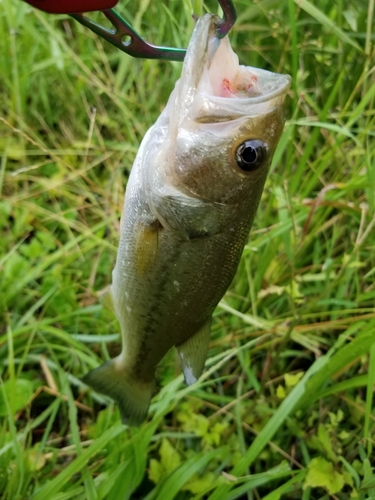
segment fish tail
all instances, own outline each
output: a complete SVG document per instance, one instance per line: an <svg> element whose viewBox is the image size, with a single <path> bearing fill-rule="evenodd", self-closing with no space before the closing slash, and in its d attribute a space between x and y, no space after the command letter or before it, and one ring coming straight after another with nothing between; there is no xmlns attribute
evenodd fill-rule
<svg viewBox="0 0 375 500"><path fill-rule="evenodd" d="M114 358L88 373L83 377L82 381L96 391L107 395L116 401L119 407L123 424L131 426L139 426L145 421L154 387L154 381L148 382L138 381L131 377L119 358Z"/></svg>

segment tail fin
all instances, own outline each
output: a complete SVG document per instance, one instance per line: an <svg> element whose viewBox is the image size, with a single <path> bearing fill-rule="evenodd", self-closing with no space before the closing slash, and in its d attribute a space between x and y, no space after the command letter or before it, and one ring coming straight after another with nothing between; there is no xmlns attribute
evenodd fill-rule
<svg viewBox="0 0 375 500"><path fill-rule="evenodd" d="M91 387L96 391L107 395L114 399L119 407L123 423L132 426L139 426L145 421L147 414L154 386L153 382L149 383L141 382L133 379L122 366L118 358L114 358L95 369L91 371L83 377L82 381Z"/></svg>

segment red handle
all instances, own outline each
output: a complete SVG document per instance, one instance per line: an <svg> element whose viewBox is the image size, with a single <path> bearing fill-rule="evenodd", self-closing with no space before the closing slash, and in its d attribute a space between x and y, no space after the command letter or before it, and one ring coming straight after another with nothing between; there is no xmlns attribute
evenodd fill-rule
<svg viewBox="0 0 375 500"><path fill-rule="evenodd" d="M48 13L63 14L82 13L80 12L99 11L109 9L115 6L118 2L118 0L26 0L30 5Z"/></svg>

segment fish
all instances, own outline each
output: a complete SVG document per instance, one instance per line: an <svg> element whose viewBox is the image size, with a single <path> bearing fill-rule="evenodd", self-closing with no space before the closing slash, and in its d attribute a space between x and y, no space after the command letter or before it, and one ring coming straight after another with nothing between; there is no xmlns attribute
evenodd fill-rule
<svg viewBox="0 0 375 500"><path fill-rule="evenodd" d="M139 426L146 420L151 399L155 390L155 370L166 353L175 346L179 354L186 384L190 385L196 382L203 372L209 346L212 314L234 277L257 210L274 152L282 133L285 121L283 104L291 82L290 76L241 65L227 37L220 39L215 35L220 18L212 14L207 14L198 20L189 44L180 77L163 111L143 139L128 179L120 228L120 241L111 284L101 302L118 318L122 336L122 351L118 356L86 374L82 381L98 392L108 395L117 402L123 422L130 426Z"/></svg>

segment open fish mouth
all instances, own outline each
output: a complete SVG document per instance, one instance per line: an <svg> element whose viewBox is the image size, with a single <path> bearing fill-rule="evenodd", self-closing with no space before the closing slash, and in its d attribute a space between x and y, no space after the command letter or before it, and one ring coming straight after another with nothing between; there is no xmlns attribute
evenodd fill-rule
<svg viewBox="0 0 375 500"><path fill-rule="evenodd" d="M219 18L208 14L198 21L186 58L191 60L191 64L185 64L179 83L177 105L178 120L181 121L187 112L194 121L201 123L228 121L245 116L259 115L270 111L280 105L283 101L291 83L290 75L279 74L256 68L240 65L238 57L232 49L228 37L221 39L217 38L215 28Z"/></svg>

